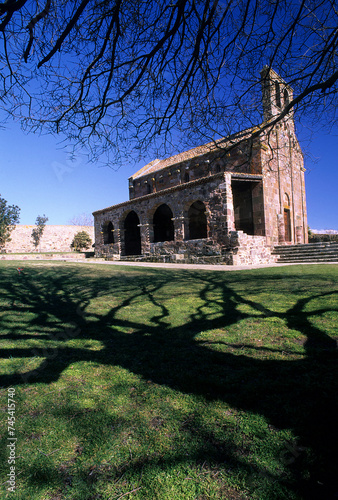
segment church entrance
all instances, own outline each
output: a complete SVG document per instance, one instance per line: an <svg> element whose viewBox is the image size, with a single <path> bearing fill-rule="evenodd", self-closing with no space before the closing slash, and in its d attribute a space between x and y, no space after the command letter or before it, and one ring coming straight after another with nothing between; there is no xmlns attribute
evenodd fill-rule
<svg viewBox="0 0 338 500"><path fill-rule="evenodd" d="M129 255L141 255L141 242L140 229L139 225L140 223L139 218L135 211L131 211L127 216L124 222L124 236L125 248L124 255L128 256Z"/></svg>

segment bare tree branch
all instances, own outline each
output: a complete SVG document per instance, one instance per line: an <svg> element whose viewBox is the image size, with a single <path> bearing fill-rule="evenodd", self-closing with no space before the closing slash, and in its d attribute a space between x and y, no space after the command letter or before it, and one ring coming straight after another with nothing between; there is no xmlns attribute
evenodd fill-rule
<svg viewBox="0 0 338 500"><path fill-rule="evenodd" d="M295 108L299 118L303 112L317 123L336 123L338 13L334 0L300 0L299 4L291 0L205 0L174 0L170 3L162 0L46 0L42 9L40 0L0 2L0 28L3 34L0 53L0 106L7 115L20 119L27 130L36 130L42 127L51 132L61 133L79 147L86 146L92 153L94 158L102 154L110 156L115 163L129 157L131 150L144 154L152 148L161 148L162 152L180 149L179 140L194 146L208 138L214 140L258 124L259 134L272 127L262 119L260 71L265 64L279 73L294 90L294 99L272 119L275 124Z"/></svg>
<svg viewBox="0 0 338 500"><path fill-rule="evenodd" d="M47 0L46 3L45 8L32 19L27 26L27 30L29 31L29 41L27 45L27 47L24 53L24 60L27 64L28 57L34 40L34 26L42 19L47 16L50 8L51 2L51 0Z"/></svg>

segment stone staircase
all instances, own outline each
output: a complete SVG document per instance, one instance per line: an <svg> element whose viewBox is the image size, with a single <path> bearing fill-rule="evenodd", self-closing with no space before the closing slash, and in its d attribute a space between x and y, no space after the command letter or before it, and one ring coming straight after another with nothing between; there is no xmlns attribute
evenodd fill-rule
<svg viewBox="0 0 338 500"><path fill-rule="evenodd" d="M316 243L292 245L275 246L271 254L278 256L277 261L279 263L299 263L310 262L314 263L329 262L338 262L338 242L320 242Z"/></svg>

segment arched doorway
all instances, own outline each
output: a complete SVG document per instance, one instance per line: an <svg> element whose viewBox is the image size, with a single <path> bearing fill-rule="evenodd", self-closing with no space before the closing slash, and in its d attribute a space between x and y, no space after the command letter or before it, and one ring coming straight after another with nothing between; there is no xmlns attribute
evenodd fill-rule
<svg viewBox="0 0 338 500"><path fill-rule="evenodd" d="M189 229L189 240L196 239L207 238L207 227L206 208L203 202L199 201L195 201L190 207L188 211Z"/></svg>
<svg viewBox="0 0 338 500"><path fill-rule="evenodd" d="M140 229L139 225L140 223L138 215L132 210L126 217L124 223L124 234L125 248L124 255L141 255L141 242Z"/></svg>
<svg viewBox="0 0 338 500"><path fill-rule="evenodd" d="M156 210L153 218L154 232L154 242L174 241L174 227L172 219L173 218L173 214L169 206L165 204L161 204Z"/></svg>

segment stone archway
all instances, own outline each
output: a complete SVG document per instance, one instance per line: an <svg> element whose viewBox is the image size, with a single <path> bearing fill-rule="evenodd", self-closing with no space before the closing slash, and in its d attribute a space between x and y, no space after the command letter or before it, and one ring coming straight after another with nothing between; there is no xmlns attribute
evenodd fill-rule
<svg viewBox="0 0 338 500"><path fill-rule="evenodd" d="M129 255L141 255L141 247L140 222L139 218L135 211L129 212L124 221L124 255L128 256Z"/></svg>
<svg viewBox="0 0 338 500"><path fill-rule="evenodd" d="M154 235L154 242L174 241L174 234L173 213L169 206L165 204L161 204L156 210L153 217Z"/></svg>
<svg viewBox="0 0 338 500"><path fill-rule="evenodd" d="M112 222L110 221L104 224L102 232L103 232L103 236L104 244L112 244L115 242L114 239L114 226Z"/></svg>
<svg viewBox="0 0 338 500"><path fill-rule="evenodd" d="M190 240L197 239L207 238L207 226L206 207L202 201L199 200L192 203L188 211L188 220L189 238Z"/></svg>

